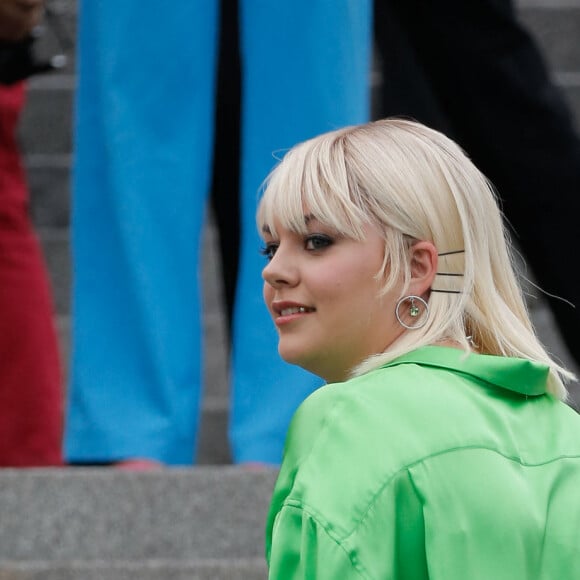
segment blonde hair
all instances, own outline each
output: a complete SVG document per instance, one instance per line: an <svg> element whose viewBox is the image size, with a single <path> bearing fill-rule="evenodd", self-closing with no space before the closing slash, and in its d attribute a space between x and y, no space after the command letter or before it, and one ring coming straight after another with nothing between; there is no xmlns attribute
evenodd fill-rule
<svg viewBox="0 0 580 580"><path fill-rule="evenodd" d="M385 238L385 259L379 276L384 277L384 292L388 291L403 280L403 297L410 279L409 248L418 240L432 241L439 254L439 274L435 277L429 299L429 319L422 328L406 332L385 352L374 355L353 370L353 375L362 374L416 348L446 340L456 341L467 353L475 346L479 353L523 358L544 363L550 367L548 391L564 400L568 394L562 381L574 379L574 375L552 360L535 334L513 266L510 246L491 184L454 142L440 133L415 122L399 119L386 119L333 131L300 144L290 150L269 177L257 214L258 228L267 228L276 236L276 224L302 234L307 232L306 213L345 236L363 241L365 225L372 224L379 228Z"/></svg>

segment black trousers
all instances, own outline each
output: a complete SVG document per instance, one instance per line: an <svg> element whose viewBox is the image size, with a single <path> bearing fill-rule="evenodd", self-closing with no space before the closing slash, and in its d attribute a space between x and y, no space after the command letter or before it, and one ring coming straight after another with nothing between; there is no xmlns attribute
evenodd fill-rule
<svg viewBox="0 0 580 580"><path fill-rule="evenodd" d="M563 337L571 353L580 366L580 281L578 251L580 236L580 140L569 109L560 91L552 82L541 54L527 31L517 22L512 0L375 0L375 31L384 84L377 113L381 117L395 115L409 116L453 136L498 190L505 216L535 278L541 289L571 301L576 309L560 300L548 299Z"/></svg>
<svg viewBox="0 0 580 580"><path fill-rule="evenodd" d="M217 84L214 159L212 187L210 199L214 221L218 233L219 253L221 261L221 278L228 331L231 331L238 269L240 234L240 208L239 204L240 154L241 72L238 23L239 17L237 0L220 0L221 15L219 45L219 56Z"/></svg>

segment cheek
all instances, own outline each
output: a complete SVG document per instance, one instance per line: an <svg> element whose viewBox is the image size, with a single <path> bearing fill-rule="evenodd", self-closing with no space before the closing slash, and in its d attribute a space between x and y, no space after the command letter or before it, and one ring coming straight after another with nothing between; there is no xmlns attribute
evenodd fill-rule
<svg viewBox="0 0 580 580"><path fill-rule="evenodd" d="M359 264L354 264L350 270L342 271L337 270L332 273L334 275L328 277L326 284L320 285L319 290L334 304L343 304L346 309L352 308L366 310L372 308L375 303L379 301L378 297L380 288L375 279L375 271L370 272L366 269L361 269Z"/></svg>
<svg viewBox="0 0 580 580"><path fill-rule="evenodd" d="M344 279L342 281L326 285L323 299L319 303L319 309L323 316L320 320L322 325L328 330L332 328L338 335L354 333L358 334L362 329L366 329L380 310L376 303L376 298L369 290L370 283L362 286L356 281Z"/></svg>
<svg viewBox="0 0 580 580"><path fill-rule="evenodd" d="M347 319L349 326L355 328L359 327L366 328L383 325L388 317L389 307L388 300L380 296L380 287L374 278L375 272L359 271L359 277L336 287L336 300L334 305L339 315Z"/></svg>

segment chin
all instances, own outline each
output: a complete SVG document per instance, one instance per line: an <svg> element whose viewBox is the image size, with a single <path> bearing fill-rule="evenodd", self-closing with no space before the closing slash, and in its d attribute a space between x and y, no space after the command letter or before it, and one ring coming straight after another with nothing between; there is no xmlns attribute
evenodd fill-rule
<svg viewBox="0 0 580 580"><path fill-rule="evenodd" d="M293 365L298 366L317 375L313 367L311 354L304 347L296 348L289 345L284 345L280 344L278 350L280 357L286 362Z"/></svg>
<svg viewBox="0 0 580 580"><path fill-rule="evenodd" d="M303 348L299 351L287 349L286 350L279 348L279 354L284 361L295 366L297 366L310 373L319 377L325 382L329 382L325 372L323 370L318 359L313 358L312 352L305 352Z"/></svg>
<svg viewBox="0 0 580 580"><path fill-rule="evenodd" d="M278 352L281 358L286 362L293 365L302 366L302 362L301 362L304 357L304 353L293 349L280 347L279 345Z"/></svg>

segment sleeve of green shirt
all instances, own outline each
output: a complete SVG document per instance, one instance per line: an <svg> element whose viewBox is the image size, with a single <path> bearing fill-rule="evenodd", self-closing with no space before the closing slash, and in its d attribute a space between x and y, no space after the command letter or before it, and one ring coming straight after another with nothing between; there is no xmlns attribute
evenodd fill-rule
<svg viewBox="0 0 580 580"><path fill-rule="evenodd" d="M359 579L366 577L359 573L351 561L347 552L315 519L304 511L301 507L286 505L279 511L274 524L274 531L275 541L272 545L269 568L269 579L274 580L296 580L300 579L335 580L339 578L342 580Z"/></svg>
<svg viewBox="0 0 580 580"><path fill-rule="evenodd" d="M425 532L422 503L408 470L399 468L388 459L388 446L376 445L376 428L368 419L368 410L364 409L351 397L343 397L338 389L323 388L308 399L297 412L289 432L286 452L273 497L266 532L267 546L266 553L272 580L302 579L351 579L390 578L394 580L427 578L425 552ZM376 476L373 466L383 461L389 477Z"/></svg>

